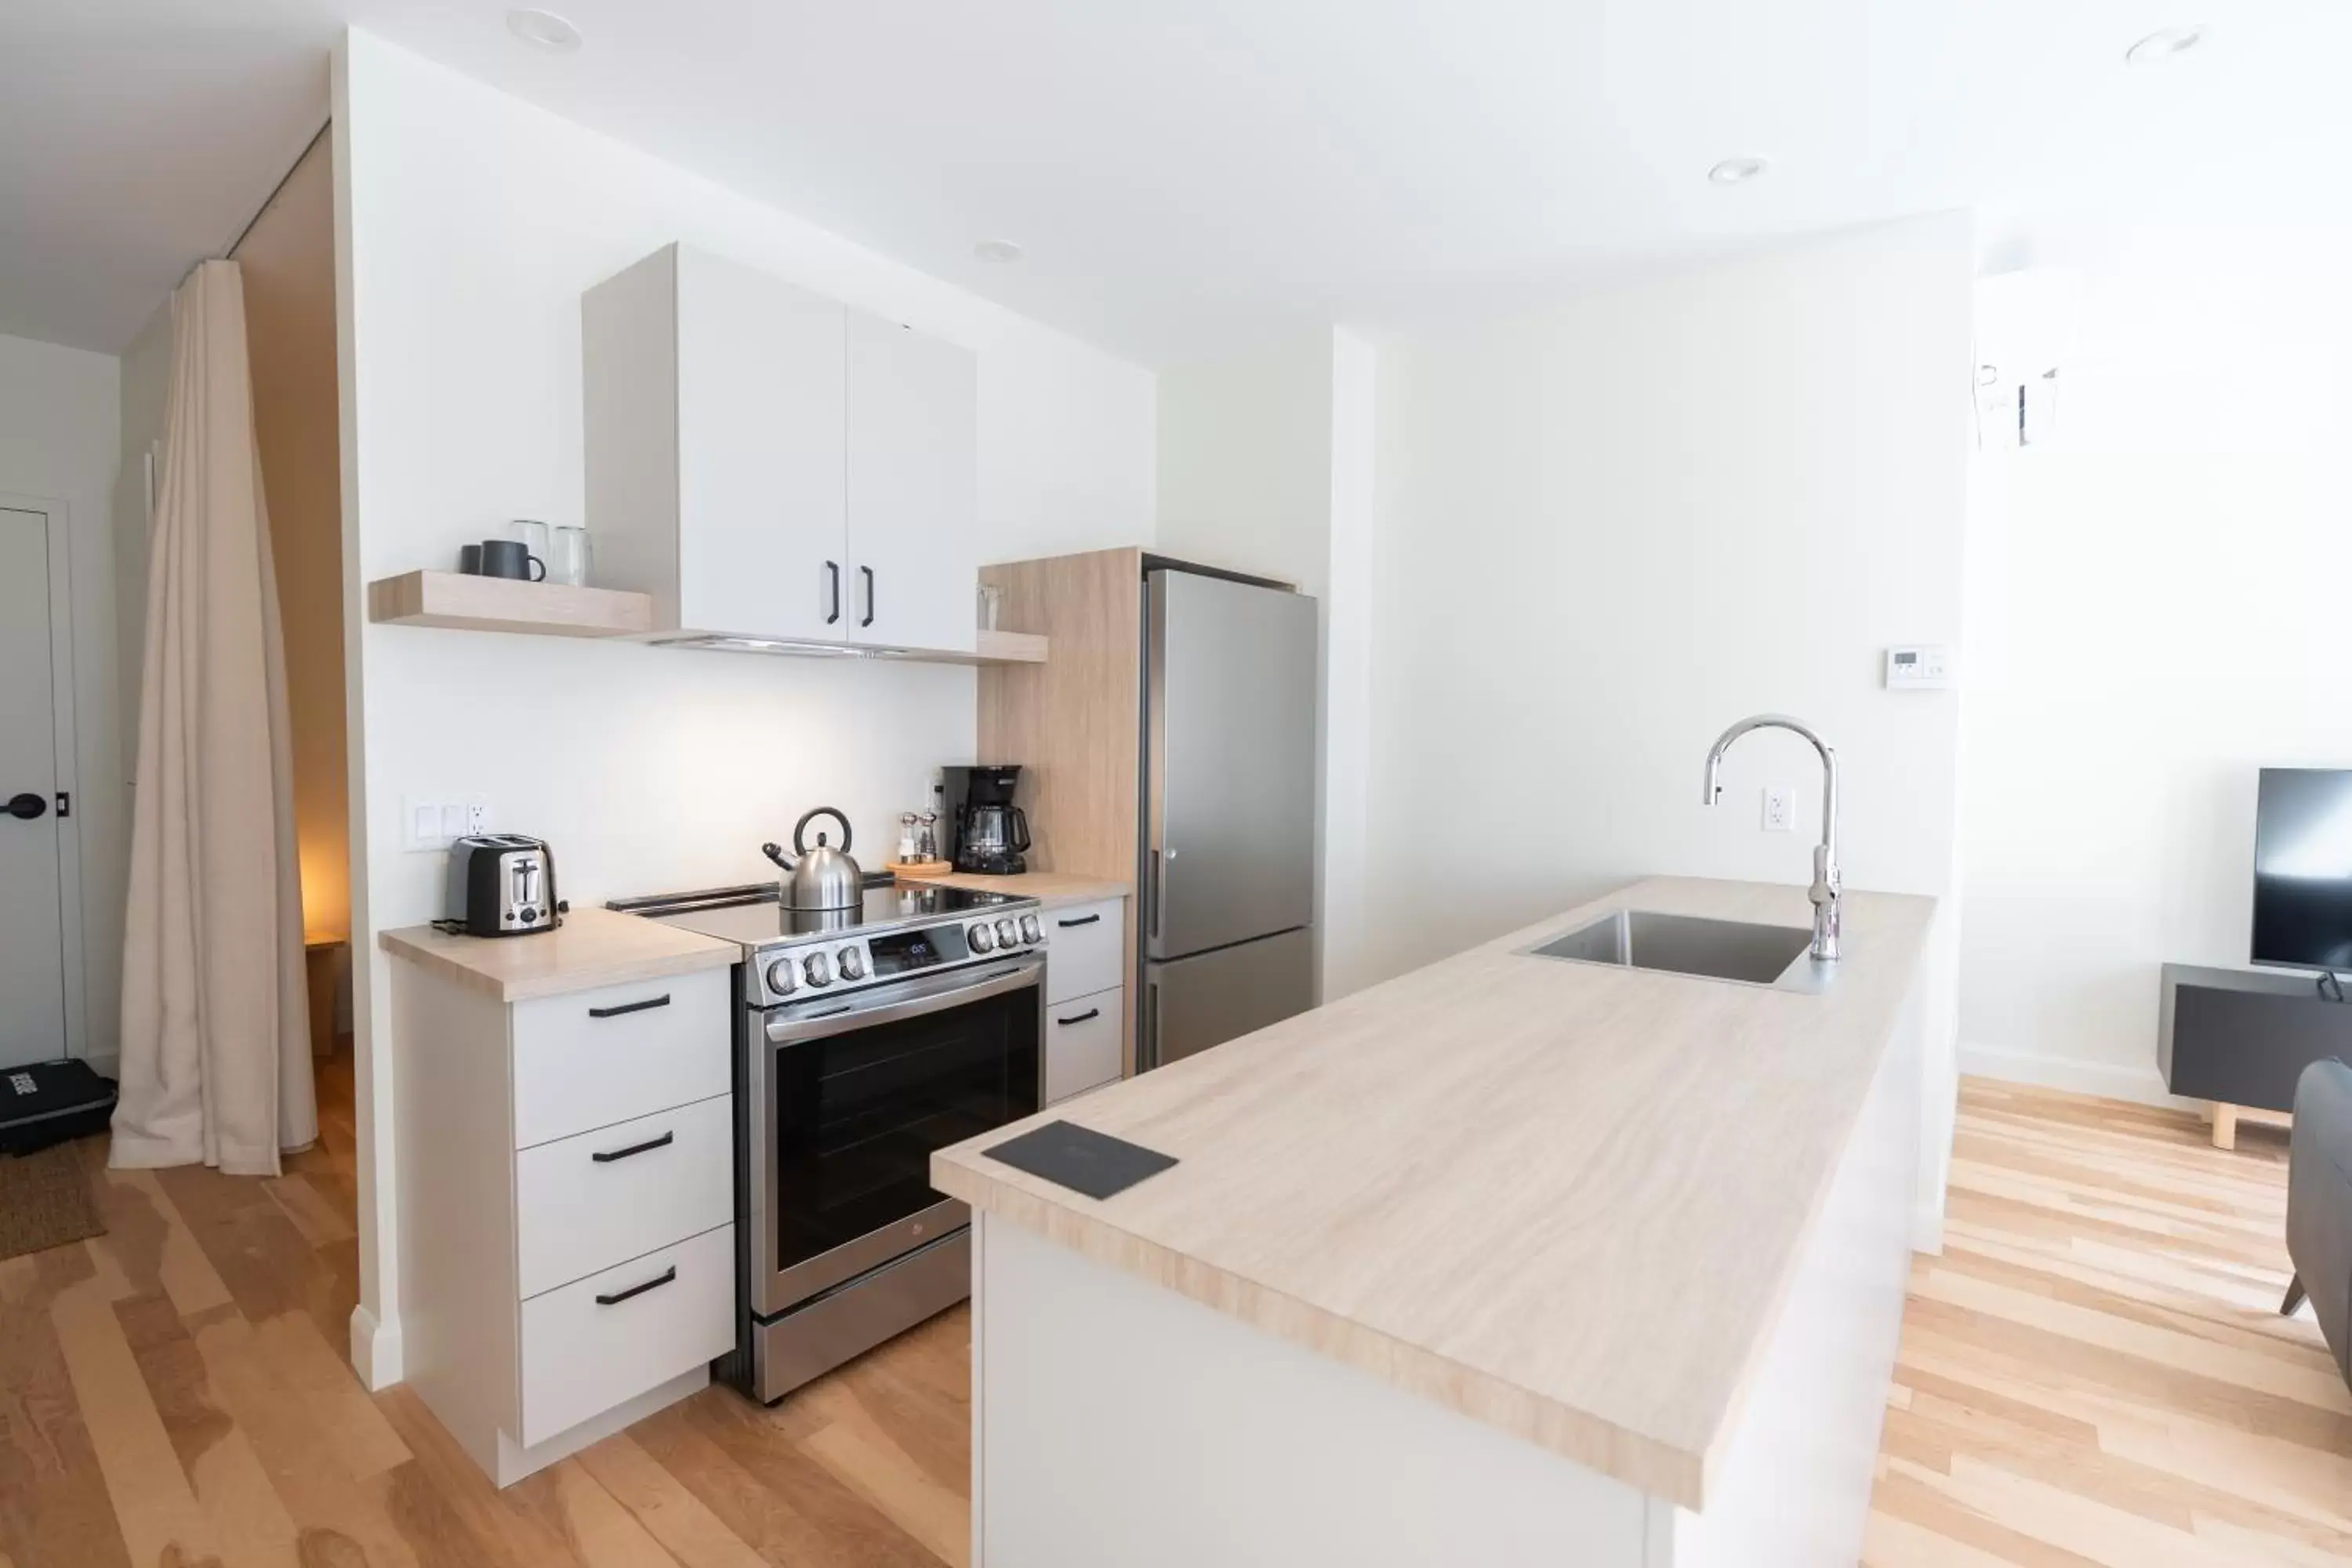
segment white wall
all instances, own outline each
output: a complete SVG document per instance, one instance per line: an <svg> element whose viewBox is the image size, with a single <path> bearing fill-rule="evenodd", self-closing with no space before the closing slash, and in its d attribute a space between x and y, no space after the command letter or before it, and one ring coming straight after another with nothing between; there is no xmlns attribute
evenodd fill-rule
<svg viewBox="0 0 2352 1568"><path fill-rule="evenodd" d="M1882 690L1880 655L1888 643L1960 639L1972 236L1967 217L1949 214L1855 233L1580 298L1553 308L1383 346L1381 360L1370 823L1373 972L1394 973L1652 872L1803 882L1819 825L1820 765L1801 741L1773 732L1744 739L1726 763L1722 805L1700 805L1703 759L1717 732L1746 713L1783 710L1809 721L1839 751L1843 771L1842 852L1848 886L1949 895L1956 841L1957 694ZM1929 978L1931 1103L1949 1105L1954 915L1948 904ZM1785 783L1799 793L1796 833L1760 832L1760 790ZM1931 1151L1947 1144L1940 1109L1927 1129Z"/></svg>
<svg viewBox="0 0 2352 1568"><path fill-rule="evenodd" d="M1331 471L1333 333L1326 329L1234 358L1163 369L1159 379L1157 548L1182 559L1287 581L1320 598L1328 583Z"/></svg>
<svg viewBox="0 0 2352 1568"><path fill-rule="evenodd" d="M75 736L75 803L79 864L67 870L81 941L79 1050L110 1072L119 1050L121 953L128 825L120 692L112 520L120 435L121 362L110 355L0 335L0 495L63 504L69 526Z"/></svg>
<svg viewBox="0 0 2352 1568"><path fill-rule="evenodd" d="M2352 501L2346 433L2352 430L2352 226L2266 157L2167 183L2166 195L2049 216L2029 225L2031 262L2078 268L2082 300L2074 353L2063 370L2054 445L1980 460L1969 581L1962 1037L1969 1068L2137 1099L2161 1097L2156 1057L2159 964L2168 961L2242 966L2249 961L2254 776L2262 765L2352 766L2352 729L2347 726L2344 560Z"/></svg>
<svg viewBox="0 0 2352 1568"><path fill-rule="evenodd" d="M582 515L579 293L673 239L697 244L970 346L980 355L980 555L997 560L1150 541L1153 510L1154 384L1151 374L356 31L347 37L337 68L347 566L353 619L365 580L453 561L459 543L499 532L513 516L576 521ZM373 1225L355 1341L395 1295L390 1089L383 1078L389 1002L373 932L437 915L443 857L402 852L400 800L412 792L479 792L493 799L495 823L551 840L563 895L574 902L772 876L757 847L819 803L848 811L868 865L879 865L898 811L922 804L935 765L972 758L973 672L950 667L788 659L362 625L353 637L354 808L366 854L354 870L355 940L361 945L362 1121L373 1169L362 1207ZM354 1352L378 1383L397 1376L395 1339L387 1323Z"/></svg>

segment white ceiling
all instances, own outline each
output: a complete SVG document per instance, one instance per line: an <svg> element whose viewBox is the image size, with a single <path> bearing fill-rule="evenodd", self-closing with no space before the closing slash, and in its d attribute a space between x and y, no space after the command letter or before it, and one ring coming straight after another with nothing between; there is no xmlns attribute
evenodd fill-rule
<svg viewBox="0 0 2352 1568"><path fill-rule="evenodd" d="M2316 174L2352 128L2352 96L2340 89L2352 8L2325 0L547 0L586 36L576 55L551 58L514 39L490 0L11 0L0 20L0 331L117 351L190 262L234 236L324 116L327 48L347 20L1114 350L1152 363L1199 358L1324 321L1387 324L1506 305L1591 280L1786 237L1963 204L2004 218L2081 192L2162 184L2190 164L2309 147ZM2145 32L2191 20L2215 25L2209 46L2162 68L2126 69L2122 50ZM1727 190L1705 178L1721 157L1769 155L1768 177ZM975 260L973 242L1003 237L1027 250L1012 267Z"/></svg>

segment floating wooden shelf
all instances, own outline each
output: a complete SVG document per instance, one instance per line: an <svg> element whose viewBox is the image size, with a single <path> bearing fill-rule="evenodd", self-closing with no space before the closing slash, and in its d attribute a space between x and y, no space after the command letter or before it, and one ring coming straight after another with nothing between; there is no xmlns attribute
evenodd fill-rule
<svg viewBox="0 0 2352 1568"><path fill-rule="evenodd" d="M653 601L645 594L421 570L369 584L369 616L376 623L585 637L614 637L646 634L653 629Z"/></svg>
<svg viewBox="0 0 2352 1568"><path fill-rule="evenodd" d="M985 629L977 633L978 642L973 662L993 664L1045 663L1048 656L1049 640L1045 635Z"/></svg>
<svg viewBox="0 0 2352 1568"><path fill-rule="evenodd" d="M422 570L369 584L369 619L383 624L598 638L648 637L655 631L652 596L632 592L527 582ZM1048 639L1041 635L982 629L972 650L897 649L883 656L908 661L975 665L1042 664L1047 659ZM811 645L803 648L779 645L776 653L838 653L833 647Z"/></svg>

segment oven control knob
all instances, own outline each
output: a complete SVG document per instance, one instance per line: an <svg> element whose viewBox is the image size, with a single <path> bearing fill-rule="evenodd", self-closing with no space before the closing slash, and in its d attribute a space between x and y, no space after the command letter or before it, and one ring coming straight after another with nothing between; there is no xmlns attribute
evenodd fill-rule
<svg viewBox="0 0 2352 1568"><path fill-rule="evenodd" d="M864 978L866 972L863 953L855 946L841 950L837 962L838 974L845 981L856 981Z"/></svg>
<svg viewBox="0 0 2352 1568"><path fill-rule="evenodd" d="M826 955L822 952L815 952L808 955L803 961L803 970L809 984L814 986L823 986L830 983L832 977Z"/></svg>
<svg viewBox="0 0 2352 1568"><path fill-rule="evenodd" d="M973 923L968 933L970 944L974 952L984 953L992 951L995 945L995 936L992 928L985 921Z"/></svg>
<svg viewBox="0 0 2352 1568"><path fill-rule="evenodd" d="M1037 917L1034 915L1025 915L1021 918L1020 926L1023 941L1031 943L1038 942L1041 938L1041 928Z"/></svg>
<svg viewBox="0 0 2352 1568"><path fill-rule="evenodd" d="M783 958L772 962L766 973L767 982L772 990L780 994L790 994L797 986L797 976L792 959Z"/></svg>
<svg viewBox="0 0 2352 1568"><path fill-rule="evenodd" d="M999 918L995 923L995 931L1000 946L1010 948L1019 941L1018 931L1012 918Z"/></svg>

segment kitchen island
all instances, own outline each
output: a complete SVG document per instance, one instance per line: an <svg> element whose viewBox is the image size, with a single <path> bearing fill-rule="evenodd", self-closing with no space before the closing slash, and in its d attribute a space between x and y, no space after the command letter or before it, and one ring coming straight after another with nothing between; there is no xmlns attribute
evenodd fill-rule
<svg viewBox="0 0 2352 1568"><path fill-rule="evenodd" d="M1846 897L1844 958L1819 994L1551 959L1525 950L1621 908L1802 927L1801 889L1661 878L934 1156L933 1183L974 1208L973 1564L982 1568L1280 1563L1547 1565L1849 1564L1857 1558L1908 1265L1918 1129L1919 975L1933 900L1860 892ZM1046 1121L1066 1120L1177 1158L1178 1164L1101 1202L994 1161L983 1150Z"/></svg>

